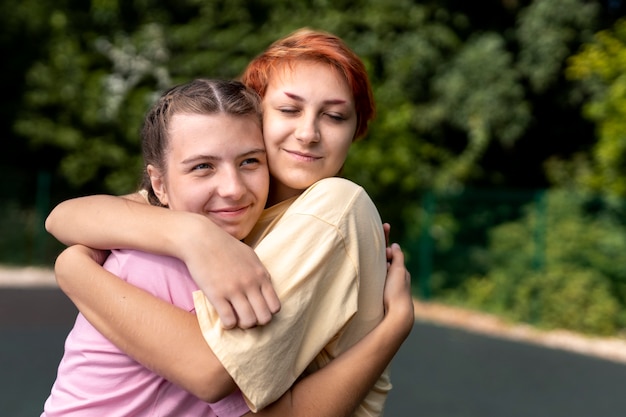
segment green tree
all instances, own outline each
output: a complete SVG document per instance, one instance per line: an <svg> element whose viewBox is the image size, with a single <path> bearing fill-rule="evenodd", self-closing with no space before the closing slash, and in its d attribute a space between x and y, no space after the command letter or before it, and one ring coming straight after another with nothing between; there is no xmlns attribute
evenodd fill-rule
<svg viewBox="0 0 626 417"><path fill-rule="evenodd" d="M485 275L476 275L462 284L463 291L454 294L453 299L460 303L506 316L512 319L551 328L562 328L596 334L614 334L626 325L626 317L623 313L626 302L626 275L623 266L626 262L626 231L621 216L610 209L603 200L594 199L591 195L555 189L546 194L546 210L541 210L534 204L526 206L525 215L518 220L504 223L491 229L487 251L488 267ZM541 245L536 236L539 227L544 241Z"/></svg>
<svg viewBox="0 0 626 417"><path fill-rule="evenodd" d="M77 187L95 186L114 194L133 190L140 171L138 133L142 117L154 97L167 86L198 76L236 78L249 60L277 38L305 25L330 31L344 38L365 61L372 78L379 113L365 141L353 147L344 174L367 187L386 218L398 226L395 231L415 234L416 196L425 189L456 190L468 184L504 184L512 174L523 180L515 154L518 142L542 150L525 155L524 169L536 176L543 159L558 138L542 125L548 121L556 130L577 123L561 123L575 105L562 99L562 72L564 57L585 39L586 33L597 24L597 2L574 0L544 0L527 3L495 2L488 16L460 1L417 2L402 0L391 3L384 0L214 1L181 0L177 2L97 0L82 2L67 0L47 4L47 42L27 74L25 99L14 129L32 143L62 151L59 171Z"/></svg>
<svg viewBox="0 0 626 417"><path fill-rule="evenodd" d="M45 53L28 71L25 104L15 125L15 131L35 145L60 148L63 153L59 167L60 173L77 187L96 184L108 192L121 193L135 190L141 171L139 132L144 113L160 92L177 82L200 76L232 78L236 76L252 53L245 51L243 38L254 39L245 23L247 10L241 2L186 2L168 7L155 1L137 2L131 5L115 1L93 1L81 10L59 2L49 13L49 37Z"/></svg>
<svg viewBox="0 0 626 417"><path fill-rule="evenodd" d="M626 198L626 20L620 20L610 29L598 32L590 43L585 44L577 54L570 59L567 74L571 79L580 81L590 96L584 107L584 116L595 123L597 139L590 152L580 155L567 165L562 163L553 165L555 180L565 183L563 176L573 177L577 185L618 198ZM574 171L574 175L569 174Z"/></svg>

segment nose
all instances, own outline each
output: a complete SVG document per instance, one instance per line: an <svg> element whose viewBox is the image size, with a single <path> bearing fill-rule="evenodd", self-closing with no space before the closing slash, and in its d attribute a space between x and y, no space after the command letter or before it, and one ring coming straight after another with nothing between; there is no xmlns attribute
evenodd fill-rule
<svg viewBox="0 0 626 417"><path fill-rule="evenodd" d="M245 196L247 189L240 172L236 168L232 168L223 171L219 179L218 194L223 198L227 198L233 200L240 200Z"/></svg>
<svg viewBox="0 0 626 417"><path fill-rule="evenodd" d="M295 131L295 138L302 143L305 144L315 143L320 141L320 135L317 118L315 117L304 117L299 120L299 122Z"/></svg>

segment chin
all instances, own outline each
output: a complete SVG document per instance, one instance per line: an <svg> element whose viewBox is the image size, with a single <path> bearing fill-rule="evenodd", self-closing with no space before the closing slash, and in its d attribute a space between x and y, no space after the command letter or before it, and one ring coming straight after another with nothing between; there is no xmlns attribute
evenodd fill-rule
<svg viewBox="0 0 626 417"><path fill-rule="evenodd" d="M239 240L242 240L244 237L245 239L246 234L238 230L236 231L228 231L233 237Z"/></svg>
<svg viewBox="0 0 626 417"><path fill-rule="evenodd" d="M312 185L314 184L325 177L311 177L304 179L302 178L294 181L293 184L292 188L296 190L304 190L308 188Z"/></svg>

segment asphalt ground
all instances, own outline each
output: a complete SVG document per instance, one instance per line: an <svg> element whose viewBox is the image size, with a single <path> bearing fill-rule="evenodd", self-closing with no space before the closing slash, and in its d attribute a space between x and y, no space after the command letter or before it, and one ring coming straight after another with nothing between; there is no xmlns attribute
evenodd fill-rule
<svg viewBox="0 0 626 417"><path fill-rule="evenodd" d="M394 386L387 403L385 417L621 417L626 415L626 364L596 357L477 333L433 323L417 321L411 334L392 363L392 378ZM59 290L52 286L45 288L0 288L0 417L38 417L55 377L57 364L62 355L64 340L75 318L76 309Z"/></svg>

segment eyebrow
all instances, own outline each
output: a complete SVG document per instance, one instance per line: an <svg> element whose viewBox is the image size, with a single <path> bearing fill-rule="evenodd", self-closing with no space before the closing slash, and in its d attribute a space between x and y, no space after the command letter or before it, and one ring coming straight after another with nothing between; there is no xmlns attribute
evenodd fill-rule
<svg viewBox="0 0 626 417"><path fill-rule="evenodd" d="M196 162L206 160L218 161L223 159L222 157L213 155L207 155L202 154L198 155L194 155L181 161L182 164L187 164ZM241 154L237 155L237 158L243 158L255 155L261 154L265 154L266 150L263 148L255 148Z"/></svg>
<svg viewBox="0 0 626 417"><path fill-rule="evenodd" d="M296 101L300 102L304 102L305 100L304 98L296 94L285 91L284 94L288 97ZM326 100L322 103L327 104L346 104L347 102L346 100L340 99L329 99L331 100Z"/></svg>

